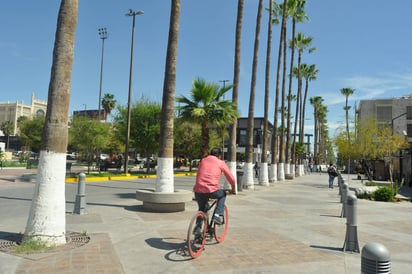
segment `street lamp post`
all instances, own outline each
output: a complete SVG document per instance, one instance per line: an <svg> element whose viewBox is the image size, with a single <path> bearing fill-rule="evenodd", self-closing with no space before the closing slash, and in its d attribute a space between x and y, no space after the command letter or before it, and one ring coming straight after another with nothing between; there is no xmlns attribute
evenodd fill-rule
<svg viewBox="0 0 412 274"><path fill-rule="evenodd" d="M98 110L98 119L101 120L101 113L102 87L103 69L104 51L104 42L108 37L108 33L106 28L99 28L98 31L100 38L101 40L102 38L102 46L101 57L100 76L99 97Z"/></svg>
<svg viewBox="0 0 412 274"><path fill-rule="evenodd" d="M222 129L222 158L224 161L224 128L226 127L225 125ZM226 81L227 82L231 81L229 80L220 80L218 81L223 83L223 88L225 88ZM224 97L223 98L224 100Z"/></svg>
<svg viewBox="0 0 412 274"><path fill-rule="evenodd" d="M125 16L132 16L133 18L132 22L131 45L130 67L129 80L128 102L127 113L127 122L126 137L125 156L124 169L124 173L127 173L128 159L128 154L130 137L131 107L132 85L133 60L134 44L134 38L135 20L135 16L138 15L144 14L144 12L142 11L134 11L131 9L128 11L130 12L125 14Z"/></svg>

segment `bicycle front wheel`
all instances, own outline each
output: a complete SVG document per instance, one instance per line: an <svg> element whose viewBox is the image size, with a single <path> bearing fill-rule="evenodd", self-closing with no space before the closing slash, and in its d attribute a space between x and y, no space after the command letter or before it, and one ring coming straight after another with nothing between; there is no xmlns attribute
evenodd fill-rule
<svg viewBox="0 0 412 274"><path fill-rule="evenodd" d="M225 204L224 209L223 222L223 224L219 225L215 223L213 224L214 232L214 236L217 242L219 242L219 243L223 241L227 233L229 221L228 209L226 205Z"/></svg>
<svg viewBox="0 0 412 274"><path fill-rule="evenodd" d="M204 212L198 211L193 217L190 222L187 234L187 246L191 257L194 258L199 257L204 249L204 246L206 241L207 221Z"/></svg>

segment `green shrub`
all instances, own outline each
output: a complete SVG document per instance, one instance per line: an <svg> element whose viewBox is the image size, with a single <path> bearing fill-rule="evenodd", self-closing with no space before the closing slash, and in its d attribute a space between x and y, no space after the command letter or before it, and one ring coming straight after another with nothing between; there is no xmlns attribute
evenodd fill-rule
<svg viewBox="0 0 412 274"><path fill-rule="evenodd" d="M365 184L365 186L377 186L377 183L373 181L367 181Z"/></svg>
<svg viewBox="0 0 412 274"><path fill-rule="evenodd" d="M377 201L383 201L387 202L390 201L394 201L394 197L396 193L396 189L394 189L390 186L386 186L382 187L379 187L373 194L374 200Z"/></svg>

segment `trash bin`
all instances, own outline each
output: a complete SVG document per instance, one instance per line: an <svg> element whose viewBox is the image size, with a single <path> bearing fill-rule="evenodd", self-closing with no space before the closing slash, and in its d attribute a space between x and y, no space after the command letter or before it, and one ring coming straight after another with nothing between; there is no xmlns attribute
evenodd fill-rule
<svg viewBox="0 0 412 274"><path fill-rule="evenodd" d="M242 191L242 179L244 172L242 171L237 171L237 190L238 192Z"/></svg>

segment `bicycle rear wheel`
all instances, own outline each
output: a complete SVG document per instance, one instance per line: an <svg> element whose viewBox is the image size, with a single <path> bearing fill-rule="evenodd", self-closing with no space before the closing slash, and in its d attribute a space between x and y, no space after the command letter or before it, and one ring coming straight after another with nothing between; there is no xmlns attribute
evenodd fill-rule
<svg viewBox="0 0 412 274"><path fill-rule="evenodd" d="M206 243L206 238L207 222L205 214L199 210L193 217L190 222L187 234L187 244L190 255L193 258L199 257L204 249L205 241Z"/></svg>
<svg viewBox="0 0 412 274"><path fill-rule="evenodd" d="M213 223L214 235L215 238L218 243L219 241L219 243L223 241L227 233L229 221L228 209L226 205L225 204L224 209L223 222L222 226L215 223Z"/></svg>

